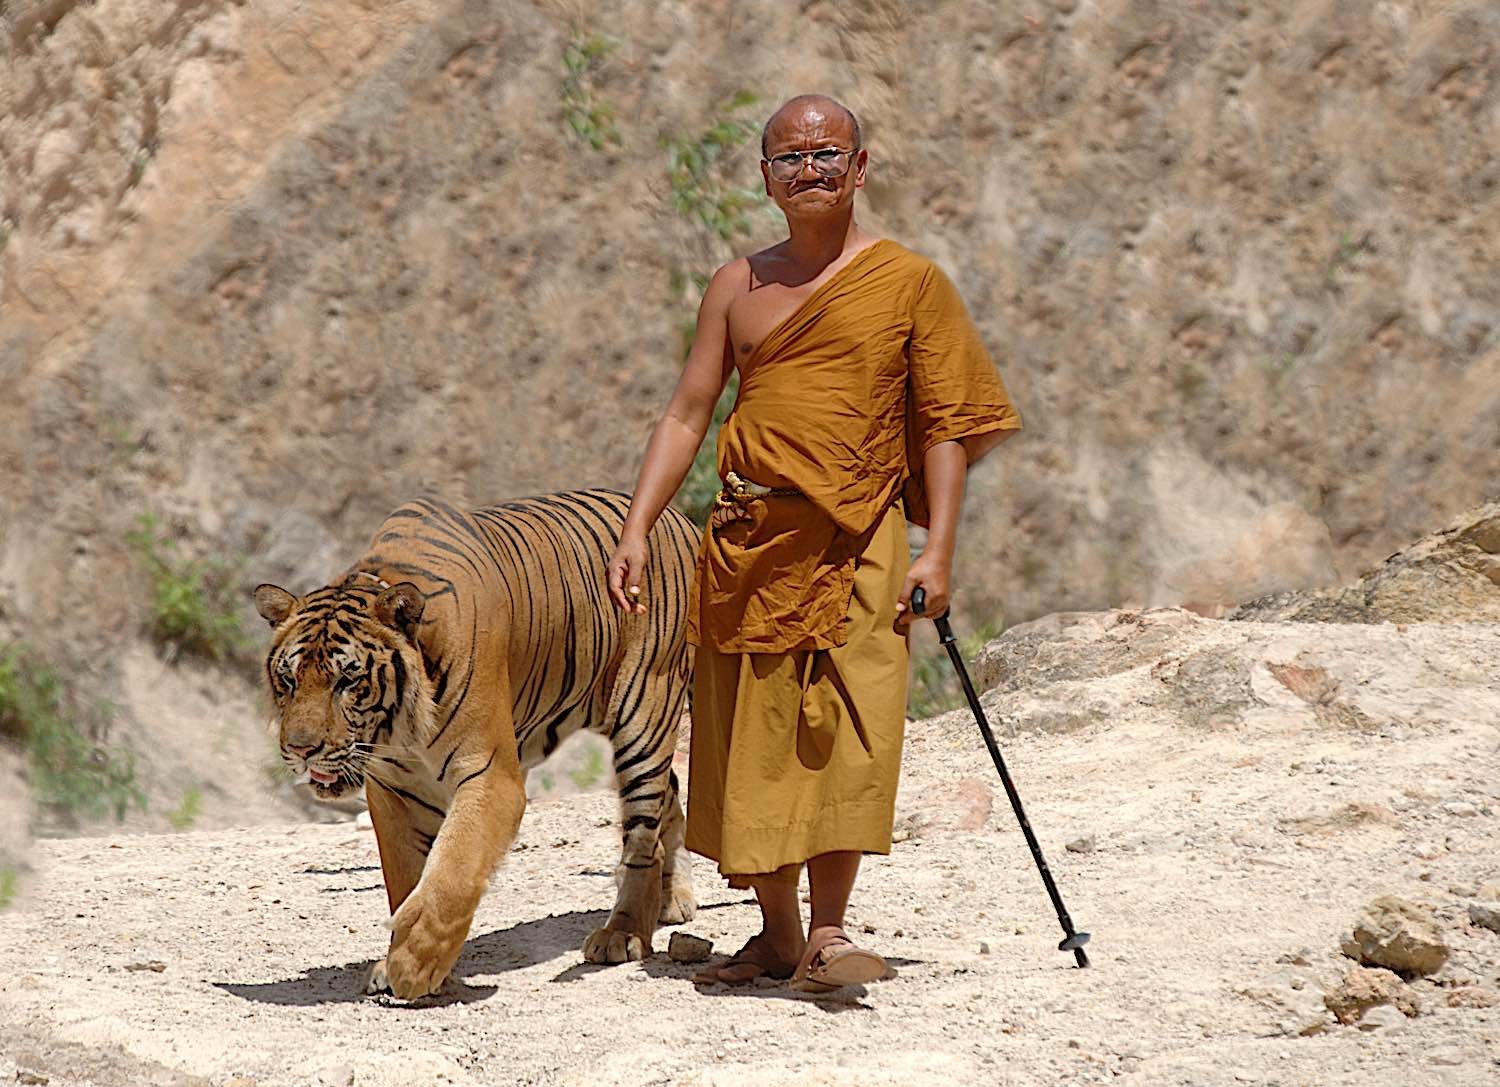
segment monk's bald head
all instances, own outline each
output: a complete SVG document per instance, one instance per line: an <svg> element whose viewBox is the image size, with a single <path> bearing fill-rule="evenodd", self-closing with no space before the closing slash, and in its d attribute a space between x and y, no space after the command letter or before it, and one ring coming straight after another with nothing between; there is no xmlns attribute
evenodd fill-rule
<svg viewBox="0 0 1500 1087"><path fill-rule="evenodd" d="M849 108L827 96L811 94L797 96L783 103L772 115L763 128L761 145L763 157L768 157L771 143L775 135L785 127L801 128L807 122L823 121L825 125L847 126L850 148L857 149L862 146L858 120Z"/></svg>

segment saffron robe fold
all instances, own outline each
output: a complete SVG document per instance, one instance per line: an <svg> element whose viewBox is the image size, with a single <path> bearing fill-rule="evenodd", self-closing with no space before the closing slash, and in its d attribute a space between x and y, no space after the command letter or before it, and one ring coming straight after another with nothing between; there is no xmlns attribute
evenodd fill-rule
<svg viewBox="0 0 1500 1087"><path fill-rule="evenodd" d="M892 505L860 554L848 611L849 640L844 647L773 654L726 654L701 646L695 657L686 836L687 849L715 860L732 887L746 887L752 875L797 884L803 861L834 850L889 854L905 719L908 658L905 638L893 629L897 596L910 562L900 505ZM773 497L752 502L753 506L806 505L806 499Z"/></svg>
<svg viewBox="0 0 1500 1087"><path fill-rule="evenodd" d="M856 563L883 515L900 496L910 519L925 525L927 505L921 470L926 451L943 440L964 440L972 461L1022 422L952 283L933 263L886 239L861 251L816 290L741 362L738 398L718 437L717 462L721 479L730 471L761 485L799 490L803 498L751 503L749 517L708 531L699 557L689 610L689 641L722 653L773 653L845 645Z"/></svg>

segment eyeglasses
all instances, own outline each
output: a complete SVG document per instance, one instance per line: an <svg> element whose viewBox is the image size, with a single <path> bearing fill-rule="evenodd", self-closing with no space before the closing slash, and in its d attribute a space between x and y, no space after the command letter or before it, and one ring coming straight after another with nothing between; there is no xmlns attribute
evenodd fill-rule
<svg viewBox="0 0 1500 1087"><path fill-rule="evenodd" d="M810 160L816 173L821 177L830 178L841 177L847 173L852 161L851 157L858 149L821 148L809 151L793 151L775 156L767 160L771 177L776 181L787 182L795 180L802 171L804 162Z"/></svg>

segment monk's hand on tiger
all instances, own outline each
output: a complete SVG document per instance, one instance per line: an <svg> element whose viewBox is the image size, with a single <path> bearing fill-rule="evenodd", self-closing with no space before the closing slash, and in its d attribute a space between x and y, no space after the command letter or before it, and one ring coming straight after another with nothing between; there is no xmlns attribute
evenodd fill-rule
<svg viewBox="0 0 1500 1087"><path fill-rule="evenodd" d="M643 590L642 581L648 555L646 541L627 536L620 541L608 563L607 572L609 593L616 606L627 613L642 614L647 610L641 599Z"/></svg>
<svg viewBox="0 0 1500 1087"><path fill-rule="evenodd" d="M893 629L905 635L915 619L933 619L946 614L950 603L951 558L924 551L912 564L902 587L897 604L897 614ZM920 585L925 593L924 610L919 617L912 611L910 601L913 590Z"/></svg>

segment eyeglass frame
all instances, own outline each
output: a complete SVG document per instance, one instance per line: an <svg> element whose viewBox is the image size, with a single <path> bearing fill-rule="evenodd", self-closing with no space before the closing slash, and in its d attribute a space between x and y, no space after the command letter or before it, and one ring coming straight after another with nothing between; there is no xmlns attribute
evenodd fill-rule
<svg viewBox="0 0 1500 1087"><path fill-rule="evenodd" d="M786 184L796 180L809 160L813 159L818 154L826 152L837 152L847 156L846 167L838 174L823 174L814 163L813 167L815 175L830 179L846 177L863 147L858 146L848 149L833 147L823 147L810 150L793 150L784 152L776 156L762 157L762 163L766 165L768 173L773 180ZM798 156L799 161L796 173L792 177L784 179L776 178L772 169L774 161L792 155Z"/></svg>

